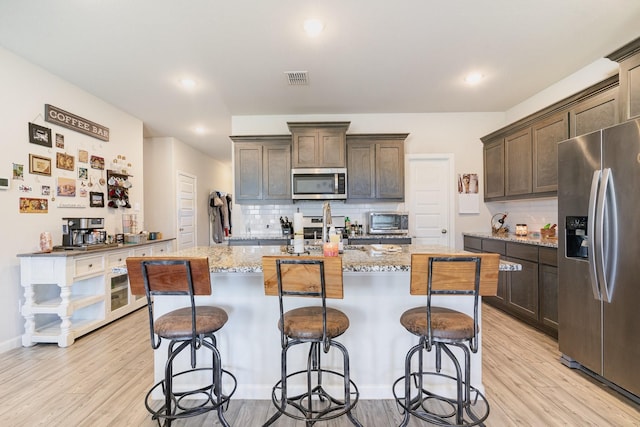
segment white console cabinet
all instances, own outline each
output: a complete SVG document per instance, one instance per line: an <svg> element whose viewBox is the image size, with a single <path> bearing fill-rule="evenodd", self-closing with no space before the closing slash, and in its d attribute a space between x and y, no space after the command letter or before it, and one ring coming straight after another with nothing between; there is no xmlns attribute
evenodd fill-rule
<svg viewBox="0 0 640 427"><path fill-rule="evenodd" d="M174 239L164 240L91 251L68 251L26 254L19 255L21 270L21 282L24 292L24 304L21 311L25 321L25 331L22 337L22 346L30 346L36 343L56 343L61 347L68 347L77 338L127 314L145 305L146 301L144 297L131 295L126 273L113 272L114 267L124 266L126 258L130 256L160 256L173 252Z"/></svg>

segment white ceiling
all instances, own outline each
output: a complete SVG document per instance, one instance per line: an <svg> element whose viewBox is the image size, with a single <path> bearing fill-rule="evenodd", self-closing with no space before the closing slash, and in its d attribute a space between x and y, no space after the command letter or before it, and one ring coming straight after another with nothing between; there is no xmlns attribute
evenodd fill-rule
<svg viewBox="0 0 640 427"><path fill-rule="evenodd" d="M0 45L144 121L145 136L173 136L225 162L230 161L230 125L232 115L468 112L505 111L536 93L640 36L640 0L187 0L0 0ZM317 38L309 38L303 33L302 22L311 16L325 21L325 31ZM309 86L288 86L284 71L309 71ZM470 88L462 82L465 74L476 69L486 76L481 86ZM187 75L197 82L196 88L188 92L179 87L178 81ZM198 124L207 130L204 135L196 135L193 130Z"/></svg>

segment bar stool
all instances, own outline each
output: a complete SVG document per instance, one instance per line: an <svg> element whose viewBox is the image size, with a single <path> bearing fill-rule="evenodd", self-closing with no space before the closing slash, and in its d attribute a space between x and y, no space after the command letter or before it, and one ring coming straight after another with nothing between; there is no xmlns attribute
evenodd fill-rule
<svg viewBox="0 0 640 427"><path fill-rule="evenodd" d="M215 410L222 425L229 426L223 414L237 386L237 381L231 373L222 369L221 360L214 333L223 327L229 317L223 309L212 306L195 305L195 295L211 295L211 286L208 259L204 257L195 257L182 259L166 257L130 257L126 260L132 295L146 295L149 318L151 345L154 350L159 348L163 339L169 340L164 379L155 384L146 395L145 406L160 426L170 426L173 420L199 415ZM153 297L162 295L178 297L188 296L188 306L168 312L154 320ZM174 372L174 360L184 350L189 350L191 368L180 372ZM197 352L201 349L211 350L211 366L197 367ZM174 387L174 380L179 379L197 384L211 374L204 385L191 385L191 390L182 390L183 387ZM164 397L164 403L158 410L152 407L152 393L157 390L161 390ZM228 395L223 392L223 385L231 387L232 383L232 389ZM223 376L227 379L223 384Z"/></svg>
<svg viewBox="0 0 640 427"><path fill-rule="evenodd" d="M411 277L410 294L415 295L427 295L427 305L410 309L401 314L400 322L409 332L419 337L419 343L409 350L405 359L405 375L394 382L393 388L394 398L405 414L400 427L407 425L411 415L436 425L479 426L487 419L490 410L488 401L478 389L471 385L471 352L477 353L479 328L478 313L479 295L495 295L497 290L499 254L477 254L472 255L452 254L445 255L431 254L413 254L411 262ZM432 296L461 295L472 297L473 302L469 304L473 311L472 316L458 310L432 305ZM425 366L424 353L435 350L435 371L427 370ZM455 389L455 393L447 392L440 394L428 390L427 379L432 379L434 389L436 383L446 390ZM461 348L464 359L463 368L452 348ZM442 353L450 360L450 367L443 370ZM412 369L412 358L418 353L417 371ZM396 389L399 384L404 385L404 395L399 396Z"/></svg>
<svg viewBox="0 0 640 427"><path fill-rule="evenodd" d="M278 411L263 425L267 427L284 414L292 418L306 422L307 427L312 426L315 422L333 419L345 414L354 425L362 426L352 413L360 394L355 384L350 378L349 355L347 349L334 339L344 333L349 328L349 319L343 312L326 306L326 298L343 299L342 262L341 257L288 257L264 256L263 267L265 294L279 297L279 309L280 315L278 326L281 336L281 377L272 390L272 400ZM287 352L296 345L310 343L306 370L301 370L291 373L287 373ZM339 372L322 365L322 353L329 353L333 347L342 354L343 371ZM285 311L285 296L290 302L295 297L312 297L321 299L321 305L305 306ZM340 378L343 391L340 396L332 396L323 383L324 378ZM295 378L304 380L306 388L302 393L291 396L289 390Z"/></svg>

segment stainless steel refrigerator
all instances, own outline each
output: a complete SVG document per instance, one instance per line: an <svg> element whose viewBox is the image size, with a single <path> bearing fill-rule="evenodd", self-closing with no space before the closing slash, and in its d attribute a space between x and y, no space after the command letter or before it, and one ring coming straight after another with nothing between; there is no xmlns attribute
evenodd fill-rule
<svg viewBox="0 0 640 427"><path fill-rule="evenodd" d="M563 363L573 368L577 368L597 377L632 399L640 402L640 120L628 122L562 142L558 146L558 177L559 243L558 247L559 269L559 346Z"/></svg>

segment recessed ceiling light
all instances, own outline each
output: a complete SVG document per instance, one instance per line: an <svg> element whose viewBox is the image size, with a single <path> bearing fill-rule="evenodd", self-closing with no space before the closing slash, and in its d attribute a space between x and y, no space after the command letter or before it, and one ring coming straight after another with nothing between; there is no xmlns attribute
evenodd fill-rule
<svg viewBox="0 0 640 427"><path fill-rule="evenodd" d="M308 36L312 37L316 37L322 32L324 28L324 24L320 20L316 19L308 19L304 21L304 29Z"/></svg>
<svg viewBox="0 0 640 427"><path fill-rule="evenodd" d="M464 80L468 84L473 85L477 84L483 79L483 75L477 72L472 72L467 75Z"/></svg>
<svg viewBox="0 0 640 427"><path fill-rule="evenodd" d="M200 135L201 135L205 133L205 129L203 127L199 126L195 128L195 132Z"/></svg>
<svg viewBox="0 0 640 427"><path fill-rule="evenodd" d="M185 78L180 80L180 83L184 88L189 89L195 87L195 81L191 79L187 78Z"/></svg>

